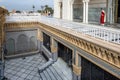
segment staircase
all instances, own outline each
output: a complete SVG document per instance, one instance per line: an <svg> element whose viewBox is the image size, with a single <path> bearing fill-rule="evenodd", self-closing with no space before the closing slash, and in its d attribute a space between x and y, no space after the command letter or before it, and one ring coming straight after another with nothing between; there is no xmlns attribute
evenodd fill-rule
<svg viewBox="0 0 120 80"><path fill-rule="evenodd" d="M68 67L68 66L63 60L59 58L57 61L46 67L44 67L46 68L41 71L39 70L41 69L39 66L38 71L40 76L40 80L72 80L72 71L70 67ZM43 66L44 66L44 65L43 64ZM42 67L42 66L41 65L41 67Z"/></svg>

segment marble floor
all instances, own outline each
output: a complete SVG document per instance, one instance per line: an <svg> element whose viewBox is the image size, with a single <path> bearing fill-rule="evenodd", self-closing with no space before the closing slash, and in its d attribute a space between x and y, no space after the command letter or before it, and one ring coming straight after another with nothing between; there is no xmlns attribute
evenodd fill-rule
<svg viewBox="0 0 120 80"><path fill-rule="evenodd" d="M6 60L5 65L5 74L4 72L5 76L9 79L7 80L40 80L38 72L38 66L40 66L46 63L46 61L42 55L40 54L35 54L37 55L28 56L24 58L18 58L14 59Z"/></svg>

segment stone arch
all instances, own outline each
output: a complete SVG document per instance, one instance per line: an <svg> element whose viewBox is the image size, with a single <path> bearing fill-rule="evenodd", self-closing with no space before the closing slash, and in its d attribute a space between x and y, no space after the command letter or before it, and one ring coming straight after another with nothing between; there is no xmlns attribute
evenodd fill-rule
<svg viewBox="0 0 120 80"><path fill-rule="evenodd" d="M94 46L94 54L97 55L98 54L97 51L98 50L96 46Z"/></svg>
<svg viewBox="0 0 120 80"><path fill-rule="evenodd" d="M89 51L90 50L89 45L90 44L86 42L86 49Z"/></svg>
<svg viewBox="0 0 120 80"><path fill-rule="evenodd" d="M34 36L33 35L30 39L29 45L29 49L32 51L38 50L37 49L37 38Z"/></svg>
<svg viewBox="0 0 120 80"><path fill-rule="evenodd" d="M102 49L100 47L98 51L98 56L102 58L103 57L102 53Z"/></svg>
<svg viewBox="0 0 120 80"><path fill-rule="evenodd" d="M111 52L111 59L112 63L115 63L115 58L113 54Z"/></svg>
<svg viewBox="0 0 120 80"><path fill-rule="evenodd" d="M90 47L90 52L93 53L93 48L91 44L90 43L89 49Z"/></svg>
<svg viewBox="0 0 120 80"><path fill-rule="evenodd" d="M26 35L22 34L18 36L17 41L17 52L19 53L28 51L28 37Z"/></svg>
<svg viewBox="0 0 120 80"><path fill-rule="evenodd" d="M7 55L13 55L15 52L15 40L11 38L7 40L6 44L6 48L8 51Z"/></svg>
<svg viewBox="0 0 120 80"><path fill-rule="evenodd" d="M108 56L109 54L106 50L104 51L105 55L104 53L105 58L104 56L105 60L109 61L109 57Z"/></svg>

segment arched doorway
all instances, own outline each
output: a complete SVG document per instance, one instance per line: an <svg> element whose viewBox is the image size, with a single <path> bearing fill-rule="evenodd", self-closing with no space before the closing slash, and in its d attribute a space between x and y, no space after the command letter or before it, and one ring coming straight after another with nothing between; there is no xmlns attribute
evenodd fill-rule
<svg viewBox="0 0 120 80"><path fill-rule="evenodd" d="M6 49L8 50L8 54L6 55L13 55L15 52L15 40L11 38L7 40L6 45Z"/></svg>
<svg viewBox="0 0 120 80"><path fill-rule="evenodd" d="M29 50L28 45L28 37L26 35L22 34L18 36L17 43L17 51L18 53L27 52Z"/></svg>
<svg viewBox="0 0 120 80"><path fill-rule="evenodd" d="M32 36L30 39L29 47L30 51L34 51L37 50L37 40L35 36Z"/></svg>

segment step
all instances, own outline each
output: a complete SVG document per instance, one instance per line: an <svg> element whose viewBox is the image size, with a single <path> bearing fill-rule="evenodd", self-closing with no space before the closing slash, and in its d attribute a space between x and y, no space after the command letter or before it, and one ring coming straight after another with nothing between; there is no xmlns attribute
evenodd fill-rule
<svg viewBox="0 0 120 80"><path fill-rule="evenodd" d="M38 69L40 73L42 72L48 67L52 64L53 64L54 61L50 58L48 62L47 62L41 66L38 66Z"/></svg>
<svg viewBox="0 0 120 80"><path fill-rule="evenodd" d="M70 80L72 79L72 72L71 68L67 67L69 68L65 68L64 66L58 66L57 64L53 64L54 68L57 70L61 70L62 73Z"/></svg>
<svg viewBox="0 0 120 80"><path fill-rule="evenodd" d="M68 67L68 66L63 60L59 59L58 60L58 61L53 64L52 64L56 70L61 70L61 73L62 71L64 75L70 80L72 80L72 71L70 67ZM66 70L67 70L67 71L66 72Z"/></svg>
<svg viewBox="0 0 120 80"><path fill-rule="evenodd" d="M41 80L47 80L45 75L43 74L45 73L40 73Z"/></svg>
<svg viewBox="0 0 120 80"><path fill-rule="evenodd" d="M45 77L46 75L47 80L51 80L51 77L48 75L51 74L46 72L48 71L45 70L41 73L44 73Z"/></svg>
<svg viewBox="0 0 120 80"><path fill-rule="evenodd" d="M51 66L49 68L53 74L57 79L58 80L63 80L61 76L62 75L59 75L55 69Z"/></svg>
<svg viewBox="0 0 120 80"><path fill-rule="evenodd" d="M57 69L58 74L62 76L61 77L64 79L62 80L69 80L69 79L63 72L63 71L56 66L53 65L53 67L56 71Z"/></svg>
<svg viewBox="0 0 120 80"><path fill-rule="evenodd" d="M57 79L49 68L46 69L46 70L49 74L52 80L57 80Z"/></svg>

